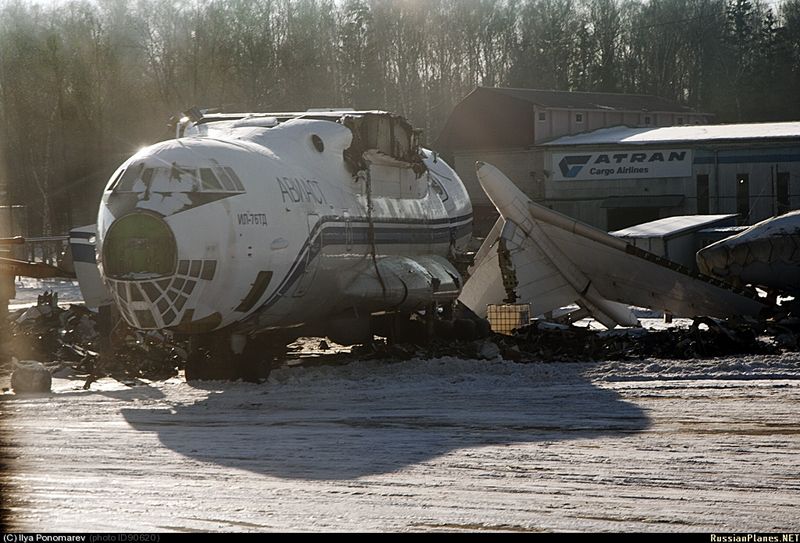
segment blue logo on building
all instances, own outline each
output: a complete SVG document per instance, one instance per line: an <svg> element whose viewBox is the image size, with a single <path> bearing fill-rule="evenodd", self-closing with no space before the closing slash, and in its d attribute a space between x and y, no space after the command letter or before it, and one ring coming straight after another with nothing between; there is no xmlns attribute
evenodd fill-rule
<svg viewBox="0 0 800 543"><path fill-rule="evenodd" d="M559 163L560 170L563 176L567 178L572 178L576 177L586 163L587 164L591 157L591 155L582 155L578 156L565 156Z"/></svg>

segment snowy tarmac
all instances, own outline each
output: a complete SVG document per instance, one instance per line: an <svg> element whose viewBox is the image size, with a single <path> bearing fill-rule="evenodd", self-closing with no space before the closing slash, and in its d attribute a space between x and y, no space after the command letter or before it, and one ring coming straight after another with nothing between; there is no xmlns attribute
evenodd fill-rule
<svg viewBox="0 0 800 543"><path fill-rule="evenodd" d="M56 378L51 395L0 395L2 457L9 468L2 473L3 500L10 513L8 529L26 531L573 531L656 532L679 531L797 531L800 524L800 354L703 360L578 363L519 363L448 358L402 362L356 362L341 366L278 369L264 385L212 382L193 387L178 378L131 388L106 378L84 391L81 379Z"/></svg>

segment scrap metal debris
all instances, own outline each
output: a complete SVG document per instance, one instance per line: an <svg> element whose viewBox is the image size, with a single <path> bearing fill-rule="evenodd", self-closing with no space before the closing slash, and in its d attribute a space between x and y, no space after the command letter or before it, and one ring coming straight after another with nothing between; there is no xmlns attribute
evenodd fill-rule
<svg viewBox="0 0 800 543"><path fill-rule="evenodd" d="M14 361L14 370L11 376L11 386L15 393L36 392L49 392L52 384L52 376L49 370L42 364L36 361Z"/></svg>
<svg viewBox="0 0 800 543"><path fill-rule="evenodd" d="M778 319L765 320L747 319L716 319L708 317L696 317L688 328L673 327L665 330L648 330L644 328L630 328L600 331L573 324L566 325L544 321L535 321L514 331L513 335L488 333L484 339L470 341L436 339L426 344L402 344L374 343L352 352L362 358L399 360L420 357L456 356L461 358L490 359L499 357L519 362L585 362L605 360L637 360L650 358L671 359L710 358L737 355L770 354L800 350L800 319L788 315Z"/></svg>
<svg viewBox="0 0 800 543"><path fill-rule="evenodd" d="M755 354L769 354L800 350L800 319L789 314L779 318L760 320L745 318L731 319L695 318L689 328L673 327L663 330L636 328L599 331L573 324L562 324L537 320L514 331L513 335L493 334L483 323L467 323L468 319L439 323L434 339L394 343L379 339L369 344L346 350L333 349L325 339L317 343L319 352L299 354L303 347L289 347L288 364L339 364L368 359L401 360L450 356L489 360L502 358L519 362L630 360L653 358L686 359ZM168 333L134 330L120 320L108 333L107 348L103 350L103 324L97 313L80 304L72 304L66 309L59 307L55 295L47 292L40 296L37 305L10 313L5 326L5 339L0 346L0 374L9 375L15 368L15 359L40 361L50 373L69 368L72 373L86 376L85 389L100 377L110 376L129 385L140 383L140 379L159 380L175 376L184 365L188 350L188 340ZM421 332L411 337L425 338Z"/></svg>
<svg viewBox="0 0 800 543"><path fill-rule="evenodd" d="M81 304L71 304L66 310L57 305L57 296L49 292L39 296L37 305L11 312L5 325L4 340L0 346L0 372L6 376L14 370L14 359L40 361L51 373L68 368L86 376L86 389L94 380L108 375L124 382L136 382L138 378L155 379L165 379L176 375L185 358L185 342L164 334L134 330L120 320L110 332L109 349L101 349L101 334L97 331L102 328L98 315Z"/></svg>

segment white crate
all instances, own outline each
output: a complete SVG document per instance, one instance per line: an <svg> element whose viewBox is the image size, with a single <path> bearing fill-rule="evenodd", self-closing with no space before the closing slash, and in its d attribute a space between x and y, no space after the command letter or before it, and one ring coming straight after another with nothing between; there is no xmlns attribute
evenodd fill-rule
<svg viewBox="0 0 800 543"><path fill-rule="evenodd" d="M507 335L511 335L513 330L529 324L530 320L530 304L489 304L487 307L487 317L494 332Z"/></svg>

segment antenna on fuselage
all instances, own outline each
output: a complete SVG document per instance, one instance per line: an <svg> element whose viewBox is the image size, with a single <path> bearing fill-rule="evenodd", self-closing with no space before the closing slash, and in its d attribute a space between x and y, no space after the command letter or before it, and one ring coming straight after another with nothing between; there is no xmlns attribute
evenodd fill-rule
<svg viewBox="0 0 800 543"><path fill-rule="evenodd" d="M208 110L202 110L195 106L193 106L181 113L181 117L175 121L175 117L172 117L170 121L175 123L175 135L176 139L183 137L186 129L190 124L198 122L203 119L204 115Z"/></svg>

